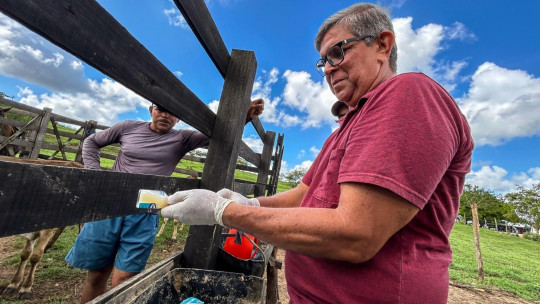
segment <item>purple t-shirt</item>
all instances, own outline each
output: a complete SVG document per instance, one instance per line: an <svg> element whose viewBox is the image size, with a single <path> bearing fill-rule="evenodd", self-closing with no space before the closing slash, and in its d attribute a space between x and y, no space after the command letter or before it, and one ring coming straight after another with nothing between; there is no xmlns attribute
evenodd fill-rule
<svg viewBox="0 0 540 304"><path fill-rule="evenodd" d="M421 209L409 223L390 238L375 256L367 262L357 264L308 256L292 252L286 253L286 275L291 302L296 303L446 303L448 291L448 267L451 262L451 250L448 238L459 208L459 198L463 188L465 176L470 170L472 152L474 145L468 124L452 97L438 84L421 73L408 73L392 77L364 96L365 105L351 110L345 118L341 127L326 140L320 153L303 179L309 187L300 207L336 208L339 203L340 183L347 182L369 183L391 190Z"/></svg>
<svg viewBox="0 0 540 304"><path fill-rule="evenodd" d="M85 168L100 169L100 148L111 144L118 143L122 146L113 166L112 171L146 174L170 176L173 172L180 159L188 152L194 149L208 145L209 141L208 137L198 131L186 130L173 130L163 133L152 130L149 122L131 121L127 120L116 124L110 128L92 135L85 140L83 146L83 157Z"/></svg>

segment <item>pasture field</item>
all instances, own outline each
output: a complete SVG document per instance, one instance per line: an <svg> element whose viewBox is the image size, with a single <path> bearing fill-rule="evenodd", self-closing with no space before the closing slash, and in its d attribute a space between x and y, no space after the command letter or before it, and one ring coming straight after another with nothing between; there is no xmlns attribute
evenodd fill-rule
<svg viewBox="0 0 540 304"><path fill-rule="evenodd" d="M497 288L512 292L522 298L540 302L540 242L520 238L510 234L501 233L486 229L480 229L480 246L483 259L484 271L484 281L479 283L475 250L474 246L472 226L456 223L451 233L450 240L453 252L453 262L450 266L450 278L455 281L464 284L490 288Z"/></svg>

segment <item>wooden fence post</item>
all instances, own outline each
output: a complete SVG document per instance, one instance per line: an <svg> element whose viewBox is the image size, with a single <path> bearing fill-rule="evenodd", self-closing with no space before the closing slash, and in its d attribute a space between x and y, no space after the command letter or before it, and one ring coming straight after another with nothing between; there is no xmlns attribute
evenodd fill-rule
<svg viewBox="0 0 540 304"><path fill-rule="evenodd" d="M273 152L276 133L271 131L267 131L265 136L263 139L264 144L258 171L257 184L255 187L254 193L255 197L258 196L266 196L267 184L268 180L268 176L270 169L270 164L272 157L272 152Z"/></svg>
<svg viewBox="0 0 540 304"><path fill-rule="evenodd" d="M279 134L278 139L276 145L276 151L274 161L272 168L272 175L269 182L270 186L267 193L269 197L270 196L276 194L277 190L277 186L279 181L279 173L280 171L282 158L284 150L283 144L284 136L283 134Z"/></svg>
<svg viewBox="0 0 540 304"><path fill-rule="evenodd" d="M224 187L231 188L234 182L234 174L243 133L238 131L244 128L247 110L249 105L257 65L254 53L251 51L233 50L230 59L221 96L217 115L214 125L201 181L201 188L214 191L218 191ZM192 226L189 231L184 250L184 266L189 268L214 269L221 237L222 227L215 225L213 226Z"/></svg>
<svg viewBox="0 0 540 304"><path fill-rule="evenodd" d="M49 121L52 114L52 109L50 108L44 108L37 132L35 134L34 144L30 152L29 158L32 159L37 159L39 155L48 126Z"/></svg>
<svg viewBox="0 0 540 304"><path fill-rule="evenodd" d="M471 204L471 208L473 219L473 228L474 240L476 255L478 270L479 281L483 281L484 280L484 276L483 265L482 256L480 246L479 226L478 213L477 206L476 202Z"/></svg>

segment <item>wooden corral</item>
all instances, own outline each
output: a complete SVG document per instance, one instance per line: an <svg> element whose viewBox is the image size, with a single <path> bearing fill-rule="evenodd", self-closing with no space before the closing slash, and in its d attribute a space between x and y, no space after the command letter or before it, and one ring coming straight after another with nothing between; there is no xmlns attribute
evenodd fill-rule
<svg viewBox="0 0 540 304"><path fill-rule="evenodd" d="M234 49L229 53L203 0L174 0L176 4L223 78L224 82L217 116L150 52L141 44L115 19L95 1L19 0L2 0L0 4L1 11L22 24L153 103L163 107L182 120L211 138L200 180L30 164L0 161L0 209L0 237L5 236L138 213L135 205L138 189L156 189L171 193L181 190L200 188L216 191L226 187L246 195L267 195L275 192L283 148L283 136L278 136L277 154L273 155L276 133L265 130L257 117L251 122L264 144L262 154L255 153L241 140L247 111L253 86L257 63L254 52ZM98 298L94 302L115 302L123 296L136 294L141 284L159 276L176 267L214 270L221 236L221 226L191 226L184 251L153 267ZM258 177L256 183L235 181L233 172L237 169L257 171ZM41 123L42 127L47 115L57 121L61 119L45 108ZM237 166L238 156L254 166ZM35 145L31 156L36 158L40 154ZM33 139L39 143L39 136ZM22 145L27 143L13 142Z"/></svg>

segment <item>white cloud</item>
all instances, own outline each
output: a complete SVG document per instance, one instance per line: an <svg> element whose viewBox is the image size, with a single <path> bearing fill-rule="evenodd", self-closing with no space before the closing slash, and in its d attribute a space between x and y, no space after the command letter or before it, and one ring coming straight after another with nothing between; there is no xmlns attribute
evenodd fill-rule
<svg viewBox="0 0 540 304"><path fill-rule="evenodd" d="M61 115L80 120L96 120L100 124L107 125L111 125L119 121L118 114L137 111L138 106L144 109L149 106L149 102L124 87L118 83L104 78L100 83L91 81L91 86L93 90L87 93L72 93L60 92L37 95L28 87L20 88L17 95L20 102L38 108L43 108L47 107L53 109L53 112Z"/></svg>
<svg viewBox="0 0 540 304"><path fill-rule="evenodd" d="M304 161L300 164L295 166L292 170L303 170L307 171L311 166L313 162L309 160L305 160L307 161Z"/></svg>
<svg viewBox="0 0 540 304"><path fill-rule="evenodd" d="M184 29L189 29L189 26L180 12L176 6L168 9L163 10L164 15L168 18L169 25L180 27Z"/></svg>
<svg viewBox="0 0 540 304"><path fill-rule="evenodd" d="M50 107L56 113L72 118L82 120L96 120L99 124L111 125L119 121L118 115L127 112L136 112L139 107L146 108L150 103L118 83L104 77L101 81L90 80L85 76L83 63L70 54L62 50L0 13L0 73L35 84L54 92L45 94L37 95L27 87L20 87L17 96L20 102L39 108Z"/></svg>
<svg viewBox="0 0 540 304"><path fill-rule="evenodd" d="M311 166L313 162L314 161L309 160L305 160L307 161L304 161L300 164L296 165L291 169L289 169L287 163L284 161L282 161L282 163L280 173L282 175L286 174L291 171L296 170L300 170L307 171Z"/></svg>
<svg viewBox="0 0 540 304"><path fill-rule="evenodd" d="M537 116L540 111L540 79L521 70L511 70L500 67L493 63L486 62L479 67L472 77L472 81L468 92L463 98L459 99L461 109L468 119L475 142L477 146L488 145L500 145L512 138L519 137L536 136L540 135L540 121Z"/></svg>
<svg viewBox="0 0 540 304"><path fill-rule="evenodd" d="M475 39L474 34L470 33L462 23L457 22L448 27L433 23L425 25L415 30L412 26L413 17L408 17L404 18L393 18L393 23L396 36L396 43L398 47L398 73L414 71L422 72L438 81L450 92L455 88L456 82L460 80L457 76L462 69L468 64L462 60L449 62L442 60L436 60L436 56L444 49L444 44L445 40L470 40Z"/></svg>
<svg viewBox="0 0 540 304"><path fill-rule="evenodd" d="M61 50L36 34L0 13L0 73L7 76L24 80L29 83L38 84L52 90L57 90L67 92L86 92L88 88L82 64L78 59L68 53Z"/></svg>
<svg viewBox="0 0 540 304"><path fill-rule="evenodd" d="M466 177L466 183L477 186L482 188L491 190L497 193L505 194L511 192L517 191L516 184L526 188L531 188L533 184L536 184L540 182L540 167L532 168L525 172L516 173L508 177L508 172L503 168L496 166L483 166L477 171L472 170Z"/></svg>
<svg viewBox="0 0 540 304"><path fill-rule="evenodd" d="M320 149L319 149L314 146L313 146L311 147L310 148L310 152L311 152L313 157L316 158L320 151Z"/></svg>
<svg viewBox="0 0 540 304"><path fill-rule="evenodd" d="M455 39L465 41L475 40L477 39L474 33L470 32L466 27L465 25L459 22L455 22L451 27L445 27L446 35L450 40L454 40Z"/></svg>
<svg viewBox="0 0 540 304"><path fill-rule="evenodd" d="M301 126L303 129L311 127L319 128L324 123L333 126L335 118L331 114L330 109L336 98L330 90L326 82L321 78L320 82L313 81L310 74L304 71L298 72L287 70L282 76L287 82L283 91L283 103L291 108L303 113L305 115L301 120Z"/></svg>
<svg viewBox="0 0 540 304"><path fill-rule="evenodd" d="M408 17L404 18L397 18L393 19L394 30L396 34L396 43L398 47L398 72L415 71L421 71L427 74L432 74L433 70L434 58L437 53L442 48L440 44L444 37L443 26L436 24L428 24L416 30L412 28L413 17Z"/></svg>
<svg viewBox="0 0 540 304"><path fill-rule="evenodd" d="M298 159L300 159L304 158L305 154L305 150L303 149L301 150L300 150L297 156Z"/></svg>
<svg viewBox="0 0 540 304"><path fill-rule="evenodd" d="M406 0L389 0L391 1L386 0L388 1L383 1L380 3L377 4L380 5L378 4L382 5L384 7L388 7L392 9L393 8L399 8L403 6L405 4ZM389 3L386 3L387 2Z"/></svg>
<svg viewBox="0 0 540 304"><path fill-rule="evenodd" d="M264 145L265 144L261 141L260 137L253 135L252 135L248 137L243 137L242 139L253 151L257 153L261 153L263 149Z"/></svg>
<svg viewBox="0 0 540 304"><path fill-rule="evenodd" d="M208 104L209 108L215 113L217 114L217 112L219 105L219 100L215 100L209 103L211 104Z"/></svg>
<svg viewBox="0 0 540 304"><path fill-rule="evenodd" d="M258 77L254 83L252 95L252 99L263 98L265 102L264 110L260 118L263 122L270 123L284 127L291 127L300 124L301 118L295 115L287 114L284 110L280 109L278 111L278 107L282 102L280 97L271 97L272 90L271 87L278 81L279 69L274 68L268 72L268 71L263 70L263 75Z"/></svg>
<svg viewBox="0 0 540 304"><path fill-rule="evenodd" d="M288 163L284 160L281 161L280 170L280 174L284 174L284 173L288 172Z"/></svg>

